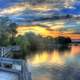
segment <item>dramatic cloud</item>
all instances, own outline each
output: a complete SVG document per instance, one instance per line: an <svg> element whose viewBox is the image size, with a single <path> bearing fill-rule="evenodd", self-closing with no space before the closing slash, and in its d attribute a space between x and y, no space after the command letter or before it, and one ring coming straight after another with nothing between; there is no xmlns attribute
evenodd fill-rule
<svg viewBox="0 0 80 80"><path fill-rule="evenodd" d="M71 23L75 23L74 24L70 24L70 23L71 22L62 21L55 21L51 19L47 20L47 17L52 18L55 14L58 15L70 14L73 15L80 15L80 1L78 0L7 0L3 1L5 0L0 0L0 16L9 16L12 20L20 25L40 25L40 27L44 27L48 30L55 31L53 30L65 31L69 31L71 30L72 32L76 32L80 30L79 26L79 24L80 26L79 21L72 22ZM44 20L42 19L46 18L46 20Z"/></svg>

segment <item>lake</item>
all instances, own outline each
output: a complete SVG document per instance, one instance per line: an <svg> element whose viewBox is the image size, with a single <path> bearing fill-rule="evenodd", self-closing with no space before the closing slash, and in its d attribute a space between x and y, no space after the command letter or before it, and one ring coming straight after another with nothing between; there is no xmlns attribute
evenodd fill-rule
<svg viewBox="0 0 80 80"><path fill-rule="evenodd" d="M28 67L32 74L32 79L35 80L80 80L80 45L73 45L67 48L63 49L59 48L61 49L55 49L52 51L47 51L37 52L33 55L32 56L27 58L26 61L27 61L29 65Z"/></svg>

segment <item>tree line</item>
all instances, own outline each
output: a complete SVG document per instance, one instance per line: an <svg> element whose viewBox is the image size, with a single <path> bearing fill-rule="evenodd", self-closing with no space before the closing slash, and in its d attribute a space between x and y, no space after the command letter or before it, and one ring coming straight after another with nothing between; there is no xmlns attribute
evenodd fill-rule
<svg viewBox="0 0 80 80"><path fill-rule="evenodd" d="M24 55L28 54L26 53L29 52L27 53L41 50L54 50L56 48L63 48L69 46L70 42L71 44L71 39L69 37L65 37L61 36L54 38L50 36L46 37L42 37L41 35L36 34L32 32L29 32L25 34L26 35L16 37L16 44L21 46L21 49L23 50L21 50ZM54 35L54 34L53 33L53 35Z"/></svg>

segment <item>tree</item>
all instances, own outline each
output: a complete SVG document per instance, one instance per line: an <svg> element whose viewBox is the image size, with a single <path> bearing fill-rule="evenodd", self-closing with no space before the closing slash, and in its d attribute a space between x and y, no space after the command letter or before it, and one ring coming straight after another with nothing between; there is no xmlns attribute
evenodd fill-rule
<svg viewBox="0 0 80 80"><path fill-rule="evenodd" d="M8 30L8 31L11 35L11 37L10 41L12 45L15 45L16 44L15 39L17 33L16 28L17 28L17 24L15 23L10 23Z"/></svg>
<svg viewBox="0 0 80 80"><path fill-rule="evenodd" d="M6 43L4 41L8 40L8 42L9 40L8 45L10 45L10 41L13 37L14 39L13 35L16 35L16 27L17 27L16 23L14 23L8 18L10 17L0 17L0 43L4 43L4 45L5 47ZM3 45L0 44L0 46L3 46ZM4 39L6 40L3 40Z"/></svg>
<svg viewBox="0 0 80 80"><path fill-rule="evenodd" d="M44 49L44 45L43 38L39 35L37 35L32 32L30 32L26 33L26 34L22 36L18 36L16 39L17 46L18 45L20 45L23 58L24 57L25 57L26 54L27 56L27 53L34 52L35 51ZM29 55L29 54L28 53L28 55Z"/></svg>
<svg viewBox="0 0 80 80"><path fill-rule="evenodd" d="M71 43L71 39L68 37L58 36L60 37L56 37L55 39L55 43L61 45L62 46L66 46L70 44Z"/></svg>
<svg viewBox="0 0 80 80"><path fill-rule="evenodd" d="M5 36L9 34L6 33L6 34L2 34L0 37L0 46L5 46L9 45L9 36Z"/></svg>

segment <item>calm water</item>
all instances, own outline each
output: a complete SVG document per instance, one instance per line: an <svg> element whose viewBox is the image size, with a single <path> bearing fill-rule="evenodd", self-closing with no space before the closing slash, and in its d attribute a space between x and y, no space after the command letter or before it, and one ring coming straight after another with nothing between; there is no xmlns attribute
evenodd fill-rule
<svg viewBox="0 0 80 80"><path fill-rule="evenodd" d="M35 80L80 80L80 47L79 45L75 46L73 46L75 45L71 46L71 48L61 49L55 49L54 51L50 52L49 51L37 52L34 56L33 54L31 58L30 56L27 60L27 61L29 65L29 69L31 70L32 74L32 79Z"/></svg>

